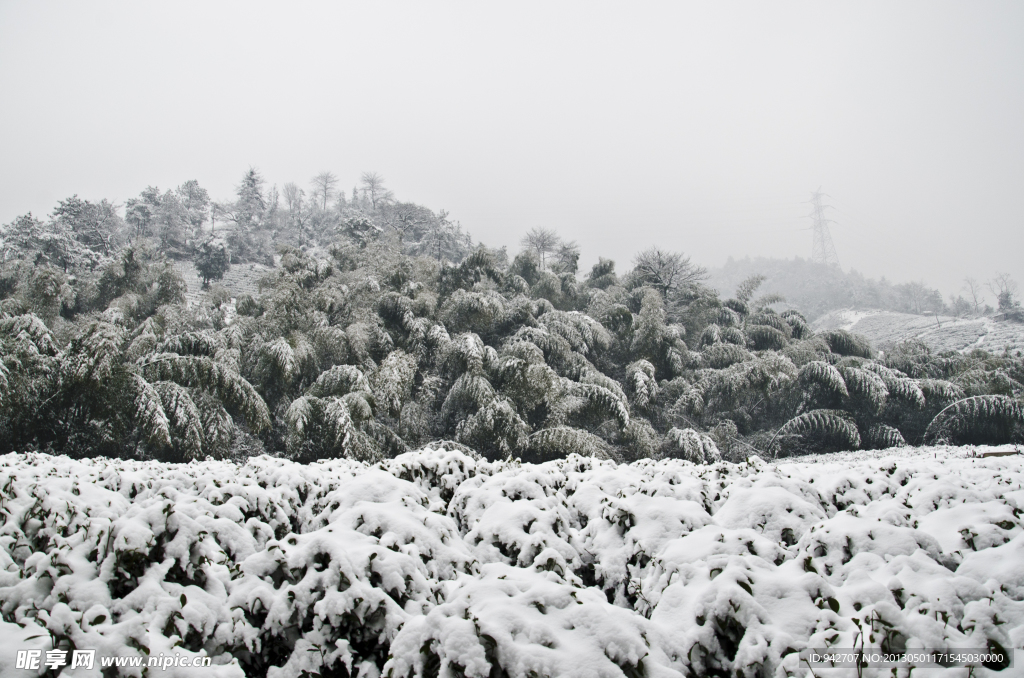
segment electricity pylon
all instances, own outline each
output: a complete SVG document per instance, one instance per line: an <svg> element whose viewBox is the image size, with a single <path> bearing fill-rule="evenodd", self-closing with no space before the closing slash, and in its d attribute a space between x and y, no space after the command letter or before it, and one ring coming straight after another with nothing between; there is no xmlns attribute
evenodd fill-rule
<svg viewBox="0 0 1024 678"><path fill-rule="evenodd" d="M828 265L840 266L839 261L828 226L830 220L825 217L824 211L827 205L823 205L821 201L824 196L820 189L812 194L811 203L814 211L809 215L813 220L813 229L812 261Z"/></svg>

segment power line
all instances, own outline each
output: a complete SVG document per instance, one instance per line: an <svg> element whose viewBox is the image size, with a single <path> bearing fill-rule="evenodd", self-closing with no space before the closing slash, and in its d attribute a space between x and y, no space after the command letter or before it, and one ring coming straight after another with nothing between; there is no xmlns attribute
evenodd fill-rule
<svg viewBox="0 0 1024 678"><path fill-rule="evenodd" d="M825 217L825 209L830 206L821 204L824 196L819 187L818 191L812 194L811 202L813 209L810 215L813 221L813 234L812 253L811 257L813 262L839 267L839 260L828 226L830 220Z"/></svg>

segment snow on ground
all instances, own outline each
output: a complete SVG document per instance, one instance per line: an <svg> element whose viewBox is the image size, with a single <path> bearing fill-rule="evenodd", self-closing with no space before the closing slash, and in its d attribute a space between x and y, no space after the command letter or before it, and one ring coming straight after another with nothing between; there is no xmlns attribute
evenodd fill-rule
<svg viewBox="0 0 1024 678"><path fill-rule="evenodd" d="M865 310L841 309L825 315L815 321L813 325L821 327L818 329L838 329L851 330L857 323L863 319L880 312Z"/></svg>
<svg viewBox="0 0 1024 678"><path fill-rule="evenodd" d="M33 675L14 666L17 649L94 648L99 654L212 656L210 669L171 668L159 675L282 676L808 676L795 651L806 647L923 648L1024 648L1024 468L1021 456L976 457L988 448L902 448L765 462L697 466L679 460L643 461L628 466L576 456L540 465L482 461L456 451L427 448L371 467L341 459L306 466L262 456L242 465L211 461L181 465L11 454L0 458L0 676ZM908 676L908 669L815 669L815 675ZM967 669L917 669L911 675L966 676ZM979 667L972 676L1023 674L1020 664L1001 673ZM98 668L64 670L64 676L100 676Z"/></svg>
<svg viewBox="0 0 1024 678"><path fill-rule="evenodd" d="M274 270L266 265L255 263L235 264L226 272L221 280L213 282L211 286L220 286L226 289L231 298L236 299L246 294L255 297L259 297L259 280ZM207 293L202 287L202 279L192 261L178 261L173 264L175 269L182 277L187 286L186 303L190 306L196 306L202 302Z"/></svg>
<svg viewBox="0 0 1024 678"><path fill-rule="evenodd" d="M948 316L930 316L881 311L856 311L847 309L829 313L813 322L811 327L816 331L831 329L844 329L867 337L875 347L885 350L889 346L900 341L913 338L919 339L935 351L956 351L965 352L979 348L998 354L1007 349L1013 353L1024 349L1024 324L1004 321L997 322L990 318L977 318L959 319Z"/></svg>

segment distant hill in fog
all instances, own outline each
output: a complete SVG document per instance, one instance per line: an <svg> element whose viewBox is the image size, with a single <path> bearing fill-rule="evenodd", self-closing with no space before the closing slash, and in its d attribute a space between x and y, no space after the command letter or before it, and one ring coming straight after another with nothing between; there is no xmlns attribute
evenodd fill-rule
<svg viewBox="0 0 1024 678"><path fill-rule="evenodd" d="M776 306L795 308L812 320L832 310L843 308L854 308L888 310L918 314L948 311L938 290L930 289L918 281L895 284L884 278L878 280L866 278L856 271L847 271L801 259L749 258L729 259L723 267L710 269L708 284L713 287L724 297L732 295L739 283L753 275L765 275L766 279L759 289L760 293L782 295L787 301Z"/></svg>

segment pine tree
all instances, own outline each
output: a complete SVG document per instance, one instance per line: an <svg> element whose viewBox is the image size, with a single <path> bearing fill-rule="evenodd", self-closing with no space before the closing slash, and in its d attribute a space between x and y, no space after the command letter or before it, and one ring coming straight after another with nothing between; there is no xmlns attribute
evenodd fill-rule
<svg viewBox="0 0 1024 678"><path fill-rule="evenodd" d="M251 167L243 177L237 191L238 198L235 211L237 224L246 230L258 227L262 222L267 207L262 190L264 180L255 168Z"/></svg>

